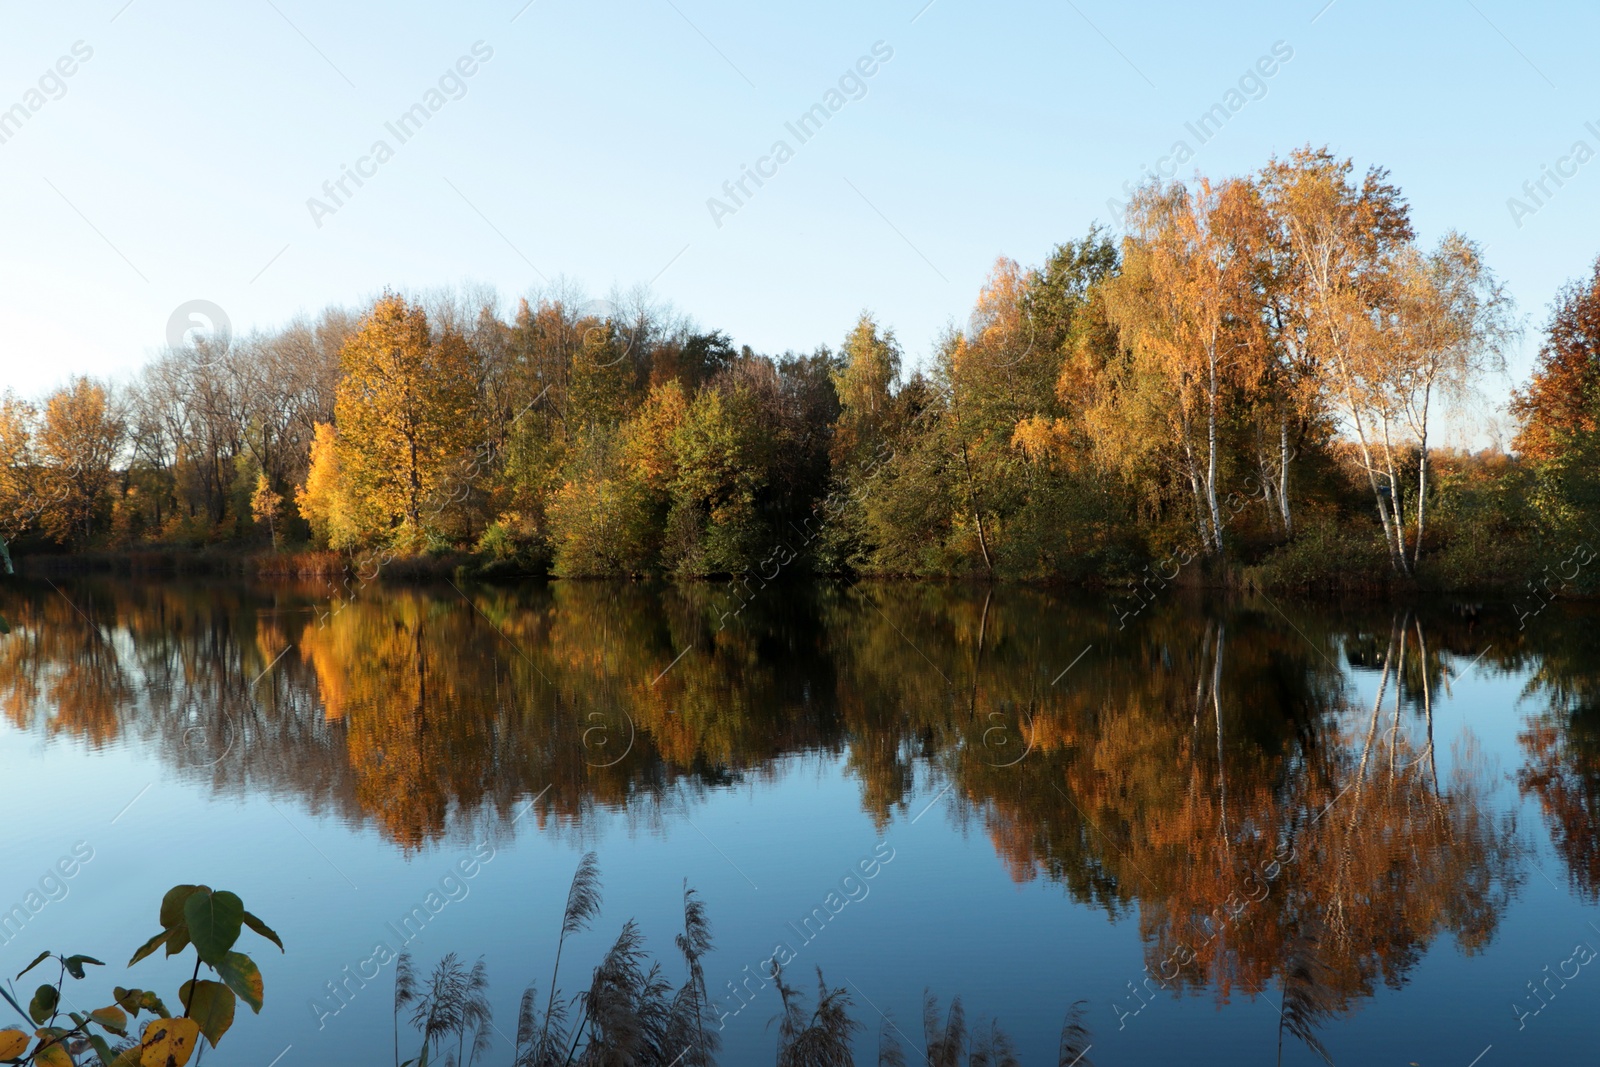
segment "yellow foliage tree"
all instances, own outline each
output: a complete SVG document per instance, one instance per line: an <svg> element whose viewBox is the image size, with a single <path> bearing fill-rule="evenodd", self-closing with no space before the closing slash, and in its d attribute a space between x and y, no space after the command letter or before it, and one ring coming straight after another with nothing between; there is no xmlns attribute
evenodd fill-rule
<svg viewBox="0 0 1600 1067"><path fill-rule="evenodd" d="M1223 551L1221 439L1231 407L1251 376L1242 367L1248 347L1239 336L1239 303L1252 263L1243 217L1247 215L1248 186L1235 180L1216 186L1201 178L1194 188L1153 183L1139 190L1129 210L1130 239L1126 242L1124 271L1108 289L1108 307L1130 356L1130 384L1140 394L1134 404L1123 403L1116 434L1105 439L1125 460L1130 450L1116 438L1126 434L1130 423L1150 431L1152 441L1135 450L1147 450L1154 444L1191 489L1200 541L1208 554Z"/></svg>
<svg viewBox="0 0 1600 1067"><path fill-rule="evenodd" d="M349 496L345 491L338 447L338 433L331 424L318 423L315 428L309 467L305 483L295 491L296 508L311 527L314 538L320 544L339 549L353 546L358 541L358 528L351 511Z"/></svg>
<svg viewBox="0 0 1600 1067"><path fill-rule="evenodd" d="M104 386L82 376L48 397L38 441L43 466L44 496L47 502L40 519L51 536L63 542L87 539L113 482L113 465L118 458L125 436L125 423L113 408Z"/></svg>
<svg viewBox="0 0 1600 1067"><path fill-rule="evenodd" d="M256 484L251 499L252 515L258 524L267 526L272 543L276 547L278 543L277 520L283 501L282 495L273 491L265 473L261 472L257 476Z"/></svg>
<svg viewBox="0 0 1600 1067"><path fill-rule="evenodd" d="M32 423L36 413L30 405L8 392L0 396L0 543L25 531L33 523L38 507L33 482L37 472L37 465L32 449Z"/></svg>
<svg viewBox="0 0 1600 1067"><path fill-rule="evenodd" d="M460 334L448 328L433 336L425 311L390 293L378 301L340 353L343 376L336 393L335 416L339 431L336 450L359 540L374 540L390 535L400 547L420 548L429 535L440 532L440 519L457 490L466 490L472 476L464 454L482 437L476 374L471 348Z"/></svg>

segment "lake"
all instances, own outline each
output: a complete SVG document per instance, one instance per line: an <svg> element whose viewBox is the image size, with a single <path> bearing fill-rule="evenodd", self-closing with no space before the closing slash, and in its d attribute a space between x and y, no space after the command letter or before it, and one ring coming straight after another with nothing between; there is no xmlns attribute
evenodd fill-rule
<svg viewBox="0 0 1600 1067"><path fill-rule="evenodd" d="M604 905L592 928L566 940L559 985L574 994L629 918L677 984L685 880L705 901L716 941L705 976L718 1007L725 1065L772 1062L779 1002L769 969L814 998L817 970L852 997L859 1062L873 1064L885 1029L920 1063L924 994L961 999L969 1028L999 1023L1025 1063L1055 1063L1062 1023L1074 1005L1092 1048L1083 1062L1513 1064L1589 1056L1600 991L1600 753L1600 614L1588 606L1437 602L1337 605L1164 593L1145 605L1104 594L908 583L779 585L738 596L719 585L369 586L347 601L320 585L81 578L0 585L0 753L7 818L0 909L0 967L11 977L43 949L88 953L112 964L66 991L103 1002L112 983L156 988L171 1000L189 968L156 956L127 971L122 964L156 929L160 894L180 881L232 889L284 938L286 954L246 934L266 981L264 1012L241 1016L213 1058L258 1067L393 1061L393 951L409 951L423 970L448 953L486 964L497 1031L483 1063L510 1064L519 996L530 981L546 996L570 880L585 852L598 854Z"/></svg>

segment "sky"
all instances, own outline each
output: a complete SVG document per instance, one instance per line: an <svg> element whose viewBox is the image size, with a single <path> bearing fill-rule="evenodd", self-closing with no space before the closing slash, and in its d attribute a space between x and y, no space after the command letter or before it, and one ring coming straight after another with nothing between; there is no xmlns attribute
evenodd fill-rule
<svg viewBox="0 0 1600 1067"><path fill-rule="evenodd" d="M170 325L227 317L236 334L381 292L488 284L507 302L561 280L602 299L617 287L648 286L651 297L764 353L837 344L863 309L897 332L911 364L925 363L940 332L964 321L997 256L1033 265L1097 220L1111 223L1124 185L1161 166L1180 177L1242 175L1306 142L1392 170L1426 245L1452 227L1479 241L1527 320L1527 334L1494 393L1526 378L1552 296L1600 253L1600 159L1575 161L1575 141L1600 153L1600 69L1592 62L1600 12L1596 4L1462 0L1400 4L1353 0L1234 4L881 0L733 3L720 0L518 0L446 3L283 0L102 0L45 4L0 1L0 387L34 398L79 373L125 380L168 339ZM1217 103L1226 119L1202 143L1190 126ZM1522 187L1558 165L1569 174L1533 200ZM791 130L818 103L827 121Z"/></svg>

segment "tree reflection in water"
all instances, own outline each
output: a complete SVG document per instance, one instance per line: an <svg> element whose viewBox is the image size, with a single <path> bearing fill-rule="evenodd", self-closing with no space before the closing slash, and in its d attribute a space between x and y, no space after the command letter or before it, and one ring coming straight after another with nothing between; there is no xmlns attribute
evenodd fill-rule
<svg viewBox="0 0 1600 1067"><path fill-rule="evenodd" d="M1279 1008L1278 1032L1320 1049L1317 1027L1388 985L1397 987L1442 933L1468 954L1486 946L1520 876L1522 855L1511 818L1490 806L1487 761L1467 737L1441 761L1434 729L1434 702L1487 643L1487 668L1531 670L1530 692L1546 698L1522 735L1521 789L1537 796L1572 878L1591 898L1599 894L1600 650L1591 627L1532 636L1443 611L1330 613L1246 601L1222 607L1171 601L1147 610L1124 631L1101 600L926 585L798 586L749 604L733 627L717 627L729 594L717 587L660 588L612 584L371 590L320 623L319 589L84 583L23 588L0 605L14 631L0 642L0 709L17 728L94 745L136 744L223 794L277 796L379 831L406 852L488 821L508 825L520 801L545 791L535 812L545 832L581 831L599 811L623 811L649 825L667 808L744 779L776 778L797 754L841 759L879 829L908 816L910 799L949 786L958 819L984 829L1014 880L1049 879L1075 900L1117 917L1136 912L1147 955L1117 1008L1124 1024L1161 996L1209 989L1218 1000L1264 994Z"/></svg>

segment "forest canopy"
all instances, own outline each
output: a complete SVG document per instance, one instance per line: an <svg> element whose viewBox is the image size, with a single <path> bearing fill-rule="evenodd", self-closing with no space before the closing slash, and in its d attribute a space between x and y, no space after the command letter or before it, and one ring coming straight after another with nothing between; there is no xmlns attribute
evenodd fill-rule
<svg viewBox="0 0 1600 1067"><path fill-rule="evenodd" d="M34 551L222 547L274 555L311 550L473 558L482 570L558 576L733 576L766 582L781 572L1114 582L1171 581L1178 570L1270 586L1421 584L1453 588L1525 582L1596 535L1600 409L1600 263L1556 297L1532 376L1510 400L1519 429L1510 453L1441 449L1441 420L1502 374L1519 319L1476 241L1455 231L1422 245L1403 194L1380 167L1362 173L1327 150L1306 147L1244 176L1146 184L1129 201L1120 239L1096 225L1033 268L999 259L962 327L942 335L926 365L912 371L892 328L864 311L835 348L764 355L636 295L597 303L562 287L529 294L505 317L493 292L381 296L359 311L335 308L277 329L165 348L125 387L79 377L38 402L0 398L0 537ZM1561 592L1592 588L1593 574L1563 575Z"/></svg>

